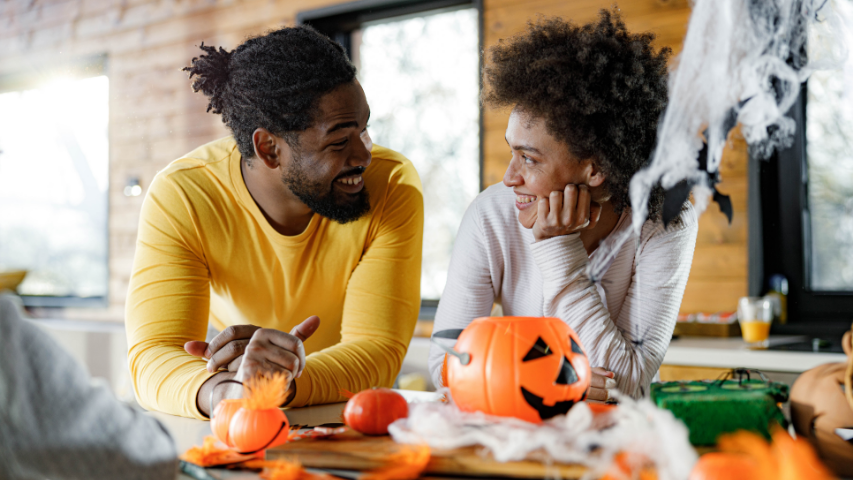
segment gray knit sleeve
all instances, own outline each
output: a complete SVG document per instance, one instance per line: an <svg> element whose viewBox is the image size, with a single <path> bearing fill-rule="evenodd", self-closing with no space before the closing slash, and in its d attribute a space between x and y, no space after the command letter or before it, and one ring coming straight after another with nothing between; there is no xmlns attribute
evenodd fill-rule
<svg viewBox="0 0 853 480"><path fill-rule="evenodd" d="M159 422L139 411L119 402L105 384L93 381L76 361L45 333L22 317L16 296L0 294L0 478L5 479L172 479L177 477L177 454L174 442Z"/></svg>

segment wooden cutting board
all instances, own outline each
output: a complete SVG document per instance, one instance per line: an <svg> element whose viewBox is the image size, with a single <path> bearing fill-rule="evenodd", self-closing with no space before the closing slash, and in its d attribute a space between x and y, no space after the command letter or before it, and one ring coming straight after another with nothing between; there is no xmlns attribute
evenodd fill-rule
<svg viewBox="0 0 853 480"><path fill-rule="evenodd" d="M404 447L396 443L388 436L372 437L350 430L341 434L321 439L304 439L293 441L267 451L266 458L270 460L282 460L299 461L304 467L363 471L387 465L387 458ZM488 454L482 454L476 446L450 450L433 450L431 459L424 473L439 474L458 474L474 476L499 476L523 478L550 478L579 479L587 469L578 465L555 464L547 465L537 461L497 462Z"/></svg>

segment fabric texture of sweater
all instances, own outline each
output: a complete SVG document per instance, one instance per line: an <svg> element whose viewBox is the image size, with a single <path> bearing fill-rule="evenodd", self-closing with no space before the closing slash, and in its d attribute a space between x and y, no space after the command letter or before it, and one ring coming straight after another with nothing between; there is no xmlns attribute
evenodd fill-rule
<svg viewBox="0 0 853 480"><path fill-rule="evenodd" d="M691 204L685 204L678 222L667 229L660 222L646 221L639 239L634 236L621 247L599 282L594 283L584 274L588 263L602 252L600 247L588 256L578 233L535 242L532 232L519 224L513 189L497 183L482 192L467 210L454 245L447 283L436 314L434 331L464 328L475 318L489 315L495 302L500 304L505 316L550 316L560 318L578 334L589 356L591 366L614 371L619 391L635 397L644 396L664 357L674 328L691 265L698 229L698 218ZM441 371L444 351L433 344L429 356L430 373L436 385L443 385ZM631 227L629 212L624 212L610 236ZM453 340L436 340L452 347Z"/></svg>
<svg viewBox="0 0 853 480"><path fill-rule="evenodd" d="M176 478L178 461L176 447L171 437L157 420L118 401L105 383L92 380L81 366L46 333L22 317L18 299L11 294L0 294L0 479L155 479Z"/></svg>
<svg viewBox="0 0 853 480"><path fill-rule="evenodd" d="M209 323L219 331L230 325L250 324L287 332L313 314L320 317L320 327L304 344L307 357L306 368L296 382L297 391L290 407L341 401L340 389L357 391L374 386L391 386L398 373L409 344L419 312L423 224L423 196L419 178L411 162L396 152L375 145L371 163L362 175L372 204L368 215L344 225L315 214L303 233L287 237L275 231L251 196L241 176L241 156L231 136L203 146L172 163L155 177L144 200L126 309L129 361L137 399L143 407L176 415L205 419L197 407L196 396L201 386L212 374L206 371L206 361L184 352L184 342L205 339Z"/></svg>

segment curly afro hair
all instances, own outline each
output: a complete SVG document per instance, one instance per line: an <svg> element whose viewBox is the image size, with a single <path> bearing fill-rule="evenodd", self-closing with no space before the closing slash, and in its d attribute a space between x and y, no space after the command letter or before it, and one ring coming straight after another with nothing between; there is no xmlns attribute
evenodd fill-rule
<svg viewBox="0 0 853 480"><path fill-rule="evenodd" d="M535 23L529 23L527 32L490 48L491 62L485 69L487 87L484 102L494 107L517 106L528 114L543 119L550 134L567 145L571 153L581 159L591 159L606 176L605 185L617 214L630 207L629 182L634 174L648 163L655 144L658 122L667 102L667 60L671 52L668 47L657 51L652 45L652 33L630 34L618 12L602 9L597 21L581 26L555 18L541 18ZM649 200L649 218L660 220L664 191L656 187Z"/></svg>
<svg viewBox="0 0 853 480"><path fill-rule="evenodd" d="M208 111L222 115L222 120L233 133L242 157L248 160L254 157L252 134L258 128L264 128L283 138L292 146L298 145L298 133L310 127L314 121L313 114L320 97L339 86L354 81L356 69L348 58L342 46L308 26L299 26L279 29L247 40L233 51L203 45L199 46L206 54L192 59L191 65L182 70L189 72L189 78L197 77L191 85L195 92L202 91L209 99Z"/></svg>

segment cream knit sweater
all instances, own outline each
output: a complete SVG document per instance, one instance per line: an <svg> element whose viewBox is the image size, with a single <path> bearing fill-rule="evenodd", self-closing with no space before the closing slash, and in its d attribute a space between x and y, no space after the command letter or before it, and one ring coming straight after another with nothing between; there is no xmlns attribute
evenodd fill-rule
<svg viewBox="0 0 853 480"><path fill-rule="evenodd" d="M437 311L434 331L464 328L474 318L489 315L494 302L500 303L506 316L552 316L560 318L576 331L590 358L590 364L614 371L619 390L634 397L645 396L669 345L691 266L698 227L697 214L688 202L682 211L680 224L666 229L659 223L646 221L638 243L634 237L623 245L598 283L591 282L584 273L589 260L602 252L599 248L589 258L577 233L535 242L532 232L518 223L513 190L500 183L488 188L476 198L465 214L455 242L446 286ZM429 365L432 378L437 386L441 385L440 373L444 352L434 344L430 350ZM629 214L624 212L612 234L631 227ZM437 340L451 347L454 340Z"/></svg>

